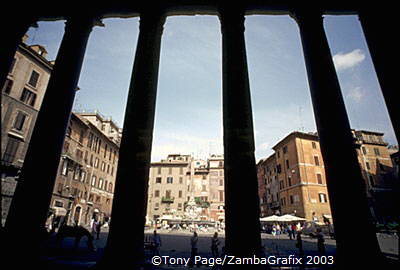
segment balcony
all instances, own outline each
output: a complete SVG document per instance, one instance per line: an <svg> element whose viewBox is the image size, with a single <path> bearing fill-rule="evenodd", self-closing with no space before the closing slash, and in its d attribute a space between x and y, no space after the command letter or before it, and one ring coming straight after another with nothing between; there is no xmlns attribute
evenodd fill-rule
<svg viewBox="0 0 400 270"><path fill-rule="evenodd" d="M162 197L161 202L161 203L165 203L169 204L174 202L174 197Z"/></svg>

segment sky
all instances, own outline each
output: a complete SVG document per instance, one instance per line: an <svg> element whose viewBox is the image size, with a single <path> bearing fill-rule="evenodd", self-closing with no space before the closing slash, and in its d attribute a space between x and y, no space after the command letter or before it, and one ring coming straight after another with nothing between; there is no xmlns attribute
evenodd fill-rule
<svg viewBox="0 0 400 270"><path fill-rule="evenodd" d="M210 154L223 154L222 128L222 56L220 24L217 16L175 16L166 18L162 40L152 153L152 161L159 161L171 153L191 154L199 158L205 158ZM253 113L256 151L256 160L267 157L273 153L272 147L292 131L315 132L316 130L303 55L298 28L294 20L284 15L252 15L245 18L245 37ZM110 117L122 128L139 28L139 18L128 19L104 19L105 27L94 27L90 36L78 85L80 89L77 94L74 105L74 111L97 111L106 117ZM357 16L325 16L324 25L348 114L352 128L376 131L385 133L385 140L392 145L397 144L359 21ZM27 44L43 44L49 52L47 59L54 60L64 32L64 21L55 22L39 22L39 27L29 29Z"/></svg>

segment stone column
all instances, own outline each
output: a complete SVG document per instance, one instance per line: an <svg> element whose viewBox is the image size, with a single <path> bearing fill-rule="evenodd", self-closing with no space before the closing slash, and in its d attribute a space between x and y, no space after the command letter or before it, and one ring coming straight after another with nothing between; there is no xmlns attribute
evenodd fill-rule
<svg viewBox="0 0 400 270"><path fill-rule="evenodd" d="M0 85L2 88L4 84L18 46L21 42L23 36L28 30L31 25L35 23L35 19L31 17L32 18L26 17L16 17L16 19L10 19L7 21L7 25L5 25L5 32L2 39L2 43L0 53L0 59L3 59L0 63Z"/></svg>
<svg viewBox="0 0 400 270"><path fill-rule="evenodd" d="M252 112L246 53L244 33L244 12L239 8L228 8L220 7L219 12L219 17L221 24L222 37L223 105L223 114L225 189L226 251L227 255L248 256L259 253L261 245L260 230L260 216L257 174L256 170Z"/></svg>
<svg viewBox="0 0 400 270"><path fill-rule="evenodd" d="M392 28L398 21L397 17L392 14L389 14L387 10L376 10L375 4L373 9L366 7L359 11L359 18L374 66L381 89L395 133L398 143L400 140L400 108L397 97L400 93L398 89L398 75L397 68L399 57L395 54L388 52L394 52L398 50L398 44L394 41L397 37ZM387 14L383 16L386 12Z"/></svg>
<svg viewBox="0 0 400 270"><path fill-rule="evenodd" d="M322 155L324 160L330 204L334 223L337 246L337 263L342 266L355 262L361 266L366 262L378 260L380 251L368 206L365 185L357 159L355 145L337 76L323 26L322 14L318 11L295 10L292 14L299 26L309 84ZM362 253L354 252L362 247ZM352 230L353 225L358 229Z"/></svg>
<svg viewBox="0 0 400 270"><path fill-rule="evenodd" d="M93 18L71 18L66 21L65 32L39 113L37 119L23 166L21 176L17 186L6 223L6 230L12 238L9 244L17 243L16 249L20 248L20 243L24 243L24 249L35 254L38 245L43 227L45 223L59 164L65 135L74 99L88 38L93 25Z"/></svg>
<svg viewBox="0 0 400 270"><path fill-rule="evenodd" d="M143 263L143 256L144 230L146 211L149 173L150 166L157 88L161 40L165 18L164 14L156 10L152 13L143 12L140 17L140 29L126 108L122 139L119 154L119 162L115 185L110 228L105 254L102 260L98 265L99 268L105 268L109 265L113 265L117 261L123 261L134 268Z"/></svg>

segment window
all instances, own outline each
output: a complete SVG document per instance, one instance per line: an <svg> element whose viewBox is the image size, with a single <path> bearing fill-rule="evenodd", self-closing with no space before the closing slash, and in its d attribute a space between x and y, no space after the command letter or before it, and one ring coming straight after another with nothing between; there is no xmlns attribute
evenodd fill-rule
<svg viewBox="0 0 400 270"><path fill-rule="evenodd" d="M314 161L316 166L320 166L320 164L318 156L314 156Z"/></svg>
<svg viewBox="0 0 400 270"><path fill-rule="evenodd" d="M219 196L220 202L223 202L224 200L224 191L220 190L219 192Z"/></svg>
<svg viewBox="0 0 400 270"><path fill-rule="evenodd" d="M369 162L364 163L366 164L366 167L369 171L371 169L370 166Z"/></svg>
<svg viewBox="0 0 400 270"><path fill-rule="evenodd" d="M292 184L291 178L292 177L288 176L288 186L291 186Z"/></svg>
<svg viewBox="0 0 400 270"><path fill-rule="evenodd" d="M55 200L54 202L54 206L57 207L63 207L64 206L62 201Z"/></svg>
<svg viewBox="0 0 400 270"><path fill-rule="evenodd" d="M63 160L62 170L61 174L63 175L67 175L68 171L68 162L67 160Z"/></svg>
<svg viewBox="0 0 400 270"><path fill-rule="evenodd" d="M30 77L28 84L34 87L38 86L37 85L37 84L39 77L39 73L33 70Z"/></svg>
<svg viewBox="0 0 400 270"><path fill-rule="evenodd" d="M178 210L182 210L182 203L178 203Z"/></svg>
<svg viewBox="0 0 400 270"><path fill-rule="evenodd" d="M103 181L105 181L101 178L99 178L98 188L101 189L103 188Z"/></svg>
<svg viewBox="0 0 400 270"><path fill-rule="evenodd" d="M289 160L284 161L286 162L286 168L289 169L290 165L289 164Z"/></svg>
<svg viewBox="0 0 400 270"><path fill-rule="evenodd" d="M207 190L206 189L206 185L202 185L202 192L206 192Z"/></svg>
<svg viewBox="0 0 400 270"><path fill-rule="evenodd" d="M182 198L182 195L183 193L181 189L178 194L178 197L181 198Z"/></svg>
<svg viewBox="0 0 400 270"><path fill-rule="evenodd" d="M316 174L317 178L317 182L318 184L322 184L322 178L321 174L318 173Z"/></svg>
<svg viewBox="0 0 400 270"><path fill-rule="evenodd" d="M170 167L169 170L168 174L172 174L172 167Z"/></svg>
<svg viewBox="0 0 400 270"><path fill-rule="evenodd" d="M107 191L112 192L113 192L113 185L110 181L109 186L108 188L110 189Z"/></svg>
<svg viewBox="0 0 400 270"><path fill-rule="evenodd" d="M206 174L202 175L202 179L205 180L206 180L206 175L204 175Z"/></svg>
<svg viewBox="0 0 400 270"><path fill-rule="evenodd" d="M24 124L27 117L28 116L24 113L20 111L18 111L14 124L13 128L19 131L22 131L23 129Z"/></svg>
<svg viewBox="0 0 400 270"><path fill-rule="evenodd" d="M173 177L167 177L167 184L172 184L173 182Z"/></svg>
<svg viewBox="0 0 400 270"><path fill-rule="evenodd" d="M294 204L294 199L292 195L291 194L289 198L290 200L290 204Z"/></svg>
<svg viewBox="0 0 400 270"><path fill-rule="evenodd" d="M161 174L161 169L163 168L159 167L158 168L158 174Z"/></svg>
<svg viewBox="0 0 400 270"><path fill-rule="evenodd" d="M92 180L91 185L94 186L96 185L96 176L92 176Z"/></svg>
<svg viewBox="0 0 400 270"><path fill-rule="evenodd" d="M10 94L11 92L12 87L13 85L13 81L9 79L7 79L5 83L3 88L3 92L6 94Z"/></svg>
<svg viewBox="0 0 400 270"><path fill-rule="evenodd" d="M281 166L279 163L276 167L277 173L280 174L281 172Z"/></svg>
<svg viewBox="0 0 400 270"><path fill-rule="evenodd" d="M222 161L219 162L219 167L223 167L224 166Z"/></svg>
<svg viewBox="0 0 400 270"><path fill-rule="evenodd" d="M362 147L362 151L365 156L367 153L367 149L364 147Z"/></svg>
<svg viewBox="0 0 400 270"><path fill-rule="evenodd" d="M80 132L79 139L79 143L83 144L84 135L84 131L82 129Z"/></svg>
<svg viewBox="0 0 400 270"><path fill-rule="evenodd" d="M171 190L167 190L165 194L166 194L165 197L167 198L171 198Z"/></svg>
<svg viewBox="0 0 400 270"><path fill-rule="evenodd" d="M29 105L34 107L36 99L36 94L29 90L25 88L24 87L22 94L20 98L20 101L24 102L24 103Z"/></svg>
<svg viewBox="0 0 400 270"><path fill-rule="evenodd" d="M156 182L155 180L156 184L161 184L162 180L162 178L160 177L156 177Z"/></svg>
<svg viewBox="0 0 400 270"><path fill-rule="evenodd" d="M326 203L327 201L327 199L326 194L322 193L319 193L319 199L320 203Z"/></svg>
<svg viewBox="0 0 400 270"><path fill-rule="evenodd" d="M182 176L183 172L183 167L180 167L180 173Z"/></svg>
<svg viewBox="0 0 400 270"><path fill-rule="evenodd" d="M283 154L286 154L287 152L287 146L284 146L283 149Z"/></svg>
<svg viewBox="0 0 400 270"><path fill-rule="evenodd" d="M179 184L183 184L183 177L179 177Z"/></svg>
<svg viewBox="0 0 400 270"><path fill-rule="evenodd" d="M380 152L378 148L374 148L374 151L375 155L379 156L380 154Z"/></svg>
<svg viewBox="0 0 400 270"><path fill-rule="evenodd" d="M279 181L279 188L282 189L284 188L284 182L283 181Z"/></svg>
<svg viewBox="0 0 400 270"><path fill-rule="evenodd" d="M85 181L86 176L86 172L82 170L80 172L80 181L83 182Z"/></svg>
<svg viewBox="0 0 400 270"><path fill-rule="evenodd" d="M316 146L316 143L314 142L312 142L312 148L314 149L318 148Z"/></svg>
<svg viewBox="0 0 400 270"><path fill-rule="evenodd" d="M222 186L224 185L224 183L223 179L220 179L219 181L219 185Z"/></svg>
<svg viewBox="0 0 400 270"><path fill-rule="evenodd" d="M5 151L3 155L3 161L6 162L12 163L14 161L20 142L20 141L14 138L10 137L9 137Z"/></svg>
<svg viewBox="0 0 400 270"><path fill-rule="evenodd" d="M159 208L159 203L155 203L155 205L154 210L158 210Z"/></svg>

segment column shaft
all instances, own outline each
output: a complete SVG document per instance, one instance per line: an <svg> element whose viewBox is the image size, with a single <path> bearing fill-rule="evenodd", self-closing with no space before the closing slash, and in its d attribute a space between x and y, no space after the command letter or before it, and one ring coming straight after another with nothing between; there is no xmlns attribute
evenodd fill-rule
<svg viewBox="0 0 400 270"><path fill-rule="evenodd" d="M223 120L225 172L225 209L226 231L226 250L227 254L239 256L247 256L260 253L261 241L260 234L258 185L254 152L254 142L252 112L244 33L244 13L240 10L230 10L220 9L220 17L222 33L223 65Z"/></svg>
<svg viewBox="0 0 400 270"><path fill-rule="evenodd" d="M310 90L325 169L331 209L334 223L337 246L337 260L339 264L355 262L362 264L366 258L373 260L379 257L380 251L372 221L371 215L368 208L365 185L357 159L354 141L334 65L323 27L322 18L320 12L310 13L295 11L293 14L298 23L302 42ZM349 229L349 217L360 225L356 233ZM361 242L363 246L363 253L359 255L353 252L360 247Z"/></svg>
<svg viewBox="0 0 400 270"><path fill-rule="evenodd" d="M31 139L22 170L21 176L17 186L6 223L6 229L13 238L13 242L18 243L18 238L26 245L32 246L32 252L40 239L41 231L44 227L60 160L66 130L69 120L88 38L93 24L93 19L76 19L72 18L66 21L65 32L39 113Z"/></svg>
<svg viewBox="0 0 400 270"><path fill-rule="evenodd" d="M147 199L148 183L151 155L156 99L161 40L165 15L156 13L143 13L140 17L140 29L126 108L122 139L119 154L119 161L114 194L112 213L109 235L105 255L99 266L111 264L117 260L123 260L135 265L143 263L144 228L145 222ZM124 243L129 243L128 249Z"/></svg>
<svg viewBox="0 0 400 270"><path fill-rule="evenodd" d="M370 9L365 8L359 11L359 18L375 69L377 76L388 111L395 133L398 142L400 139L400 107L397 102L399 93L398 88L398 73L396 68L399 58L397 54L387 53L397 51L398 47L397 42L394 41L394 33L392 33L392 25L396 24L398 19L394 15L380 16L388 11L380 11L373 9L373 13Z"/></svg>

